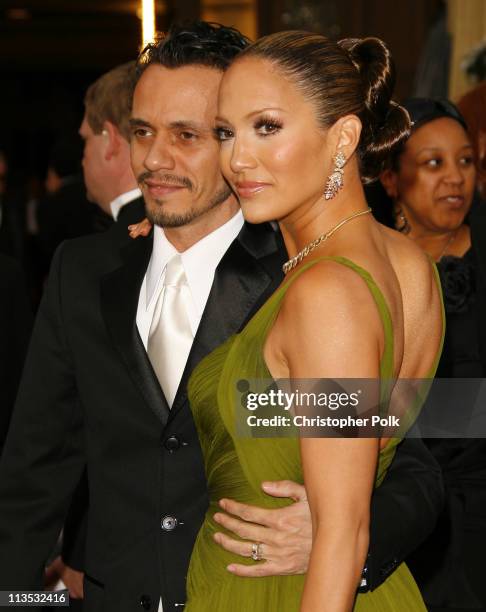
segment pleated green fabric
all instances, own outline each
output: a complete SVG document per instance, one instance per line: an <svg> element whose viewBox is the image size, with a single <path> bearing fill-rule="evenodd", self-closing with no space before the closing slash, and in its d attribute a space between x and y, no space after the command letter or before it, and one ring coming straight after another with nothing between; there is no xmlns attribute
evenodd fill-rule
<svg viewBox="0 0 486 612"><path fill-rule="evenodd" d="M190 403L203 452L210 499L210 505L194 546L187 581L188 599L185 612L298 612L305 579L304 575L255 578L236 577L225 569L229 563L255 563L224 550L213 541L213 533L224 531L212 518L222 497L268 508L277 508L293 503L288 499L273 498L264 494L259 486L263 480L291 480L303 483L298 437L257 438L237 435L234 403L236 383L242 379L271 378L263 358L263 347L269 330L274 322L286 292L295 279L318 261L330 259L352 269L364 279L375 301L383 323L385 343L380 368L382 387L380 391L382 402L386 402L389 385L385 381L393 379L393 332L391 316L383 294L369 273L348 259L340 257L323 257L304 264L268 300L240 333L233 336L202 360L191 376L188 390ZM426 612L419 590L406 566L403 562L392 575L375 591L357 595L354 611L359 612ZM375 487L380 485L394 456L399 439L395 438L380 452Z"/></svg>

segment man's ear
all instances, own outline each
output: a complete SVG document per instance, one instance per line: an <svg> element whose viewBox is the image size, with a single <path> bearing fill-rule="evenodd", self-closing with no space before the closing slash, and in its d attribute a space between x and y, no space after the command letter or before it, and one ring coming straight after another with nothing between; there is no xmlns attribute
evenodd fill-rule
<svg viewBox="0 0 486 612"><path fill-rule="evenodd" d="M102 133L102 137L106 140L105 145L105 159L110 160L114 156L118 154L121 144L122 137L118 129L114 124L109 121L104 121L103 126Z"/></svg>
<svg viewBox="0 0 486 612"><path fill-rule="evenodd" d="M380 180L387 194L391 199L396 200L398 197L397 174L396 172L390 169L385 169L380 175Z"/></svg>

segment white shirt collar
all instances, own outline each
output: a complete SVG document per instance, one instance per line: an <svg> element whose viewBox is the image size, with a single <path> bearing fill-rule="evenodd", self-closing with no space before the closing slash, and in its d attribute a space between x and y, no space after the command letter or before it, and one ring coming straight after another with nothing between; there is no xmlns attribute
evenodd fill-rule
<svg viewBox="0 0 486 612"><path fill-rule="evenodd" d="M221 259L244 225L244 219L240 209L231 219L185 251L180 253L193 301L199 316L202 316L213 280L215 270ZM172 244L168 241L162 228L154 226L154 238L152 255L146 272L146 307L148 308L158 292L162 276L169 260L178 252Z"/></svg>
<svg viewBox="0 0 486 612"><path fill-rule="evenodd" d="M138 187L132 190L124 193L115 198L110 204L110 209L113 217L116 222L121 208L130 202L142 196L142 192Z"/></svg>

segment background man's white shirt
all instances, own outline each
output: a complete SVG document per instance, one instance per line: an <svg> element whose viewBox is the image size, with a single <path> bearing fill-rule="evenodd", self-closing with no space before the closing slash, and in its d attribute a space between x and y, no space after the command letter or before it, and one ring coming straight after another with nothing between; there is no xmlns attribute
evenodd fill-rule
<svg viewBox="0 0 486 612"><path fill-rule="evenodd" d="M136 199L142 196L142 192L138 187L132 190L124 193L118 196L110 204L110 209L114 220L117 221L119 213L123 206Z"/></svg>

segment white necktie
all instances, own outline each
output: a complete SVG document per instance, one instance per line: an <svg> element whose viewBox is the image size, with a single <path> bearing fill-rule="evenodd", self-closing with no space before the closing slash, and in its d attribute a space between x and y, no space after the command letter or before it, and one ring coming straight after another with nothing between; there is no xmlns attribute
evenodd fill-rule
<svg viewBox="0 0 486 612"><path fill-rule="evenodd" d="M172 406L187 360L193 341L193 336L186 308L186 304L190 297L189 289L182 261L180 255L175 255L168 263L166 267L164 285L156 304L148 338L148 352L149 358L163 390L169 406Z"/></svg>

